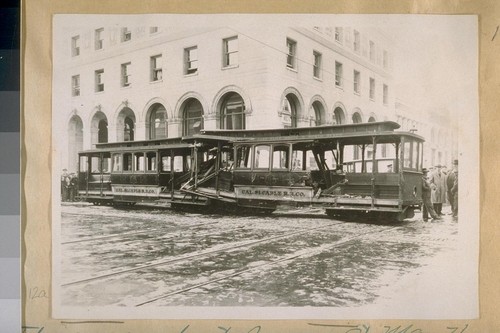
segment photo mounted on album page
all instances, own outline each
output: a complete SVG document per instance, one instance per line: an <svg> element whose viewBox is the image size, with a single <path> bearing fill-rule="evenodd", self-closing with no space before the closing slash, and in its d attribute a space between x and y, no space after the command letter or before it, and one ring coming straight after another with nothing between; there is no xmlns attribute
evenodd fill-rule
<svg viewBox="0 0 500 333"><path fill-rule="evenodd" d="M157 14L139 15L57 14L53 16L52 157L52 314L57 319L416 319L469 319L478 317L479 179L478 18L472 15L399 15Z"/></svg>

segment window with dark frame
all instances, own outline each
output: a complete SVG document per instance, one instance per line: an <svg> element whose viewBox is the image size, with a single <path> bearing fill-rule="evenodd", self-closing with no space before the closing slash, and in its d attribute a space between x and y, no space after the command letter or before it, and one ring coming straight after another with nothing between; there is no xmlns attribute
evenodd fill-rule
<svg viewBox="0 0 500 333"><path fill-rule="evenodd" d="M121 65L121 85L122 87L126 87L130 86L131 82L131 78L130 69L129 70L131 63L129 62Z"/></svg>
<svg viewBox="0 0 500 333"><path fill-rule="evenodd" d="M80 96L80 75L75 75L73 76L72 77L72 96Z"/></svg>
<svg viewBox="0 0 500 333"><path fill-rule="evenodd" d="M122 42L126 42L131 40L132 36L132 32L126 27L123 27L122 29L121 40Z"/></svg>
<svg viewBox="0 0 500 333"><path fill-rule="evenodd" d="M369 41L369 55L370 61L375 62L376 54L375 43L373 41Z"/></svg>
<svg viewBox="0 0 500 333"><path fill-rule="evenodd" d="M159 30L158 31L158 26L154 26L150 27L150 34L154 34L158 32Z"/></svg>
<svg viewBox="0 0 500 333"><path fill-rule="evenodd" d="M186 48L184 51L185 63L185 75L187 75L194 74L198 72L198 50L197 46L193 46L195 47Z"/></svg>
<svg viewBox="0 0 500 333"><path fill-rule="evenodd" d="M341 27L335 27L335 41L339 43L342 43L343 35L343 28Z"/></svg>
<svg viewBox="0 0 500 333"><path fill-rule="evenodd" d="M388 104L388 87L385 83L383 86L383 104L386 105Z"/></svg>
<svg viewBox="0 0 500 333"><path fill-rule="evenodd" d="M99 50L103 49L103 34L104 28L100 28L95 30L95 50Z"/></svg>
<svg viewBox="0 0 500 333"><path fill-rule="evenodd" d="M335 84L337 87L341 87L343 84L343 67L342 63L338 62L335 62Z"/></svg>
<svg viewBox="0 0 500 333"><path fill-rule="evenodd" d="M223 67L229 67L238 65L238 54L239 56L238 38L239 37L235 36L234 37L223 39Z"/></svg>
<svg viewBox="0 0 500 333"><path fill-rule="evenodd" d="M370 78L369 81L369 97L371 100L375 100L375 80L374 78Z"/></svg>
<svg viewBox="0 0 500 333"><path fill-rule="evenodd" d="M162 61L162 55L155 55L150 58L150 81L152 82L157 81L161 81L162 79L162 64L161 59Z"/></svg>
<svg viewBox="0 0 500 333"><path fill-rule="evenodd" d="M95 92L100 92L104 91L104 69L100 69L95 71Z"/></svg>
<svg viewBox="0 0 500 333"><path fill-rule="evenodd" d="M80 45L79 47L80 36L78 35L73 37L72 38L72 42L71 46L72 54L73 57L81 55L80 54Z"/></svg>
<svg viewBox="0 0 500 333"><path fill-rule="evenodd" d="M297 65L296 60L296 53L297 43L293 40L287 38L286 42L287 46L287 67L292 69L296 69Z"/></svg>
<svg viewBox="0 0 500 333"><path fill-rule="evenodd" d="M360 94L360 72L356 70L354 70L353 75L353 89L355 93Z"/></svg>
<svg viewBox="0 0 500 333"><path fill-rule="evenodd" d="M321 53L317 52L318 51L313 51L314 62L313 69L313 76L316 78L320 79L321 77L321 63L322 57Z"/></svg>
<svg viewBox="0 0 500 333"><path fill-rule="evenodd" d="M353 43L354 52L359 53L360 51L360 33L356 30L354 30L354 45Z"/></svg>

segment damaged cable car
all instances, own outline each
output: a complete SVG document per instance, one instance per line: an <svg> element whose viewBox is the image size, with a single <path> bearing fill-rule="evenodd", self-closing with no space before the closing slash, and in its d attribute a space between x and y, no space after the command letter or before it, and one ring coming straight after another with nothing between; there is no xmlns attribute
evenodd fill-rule
<svg viewBox="0 0 500 333"><path fill-rule="evenodd" d="M366 218L401 221L414 216L414 210L421 205L421 185L424 138L413 133L395 131L400 125L390 121L369 123L267 130L207 131L186 140L191 141L199 148L209 143L211 147L217 147L211 158L212 168L201 177L193 178L182 186L181 191L209 199L211 204L238 210L248 210L254 212L273 212L280 204L323 208L329 216L343 220L356 220ZM199 159L198 149L193 149L194 160ZM212 142L218 140L217 146Z"/></svg>

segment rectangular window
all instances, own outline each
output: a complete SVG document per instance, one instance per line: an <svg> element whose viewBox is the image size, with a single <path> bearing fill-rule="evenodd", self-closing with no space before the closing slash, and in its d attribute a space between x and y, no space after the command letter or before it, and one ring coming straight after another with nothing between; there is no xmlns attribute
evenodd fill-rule
<svg viewBox="0 0 500 333"><path fill-rule="evenodd" d="M101 161L99 157L93 156L95 157L91 157L90 164L91 169L91 173L100 173L101 171L101 167L100 163Z"/></svg>
<svg viewBox="0 0 500 333"><path fill-rule="evenodd" d="M123 171L132 171L132 154L130 153L124 153L123 156Z"/></svg>
<svg viewBox="0 0 500 333"><path fill-rule="evenodd" d="M113 154L112 157L112 168L113 172L118 172L122 171L122 155L120 154Z"/></svg>
<svg viewBox="0 0 500 333"><path fill-rule="evenodd" d="M95 30L95 50L98 50L103 49L103 33L104 29L102 28Z"/></svg>
<svg viewBox="0 0 500 333"><path fill-rule="evenodd" d="M130 41L132 37L132 33L127 27L123 27L121 31L121 41L123 42Z"/></svg>
<svg viewBox="0 0 500 333"><path fill-rule="evenodd" d="M321 74L321 63L322 57L321 53L314 51L313 54L314 58L313 75L316 78L320 78Z"/></svg>
<svg viewBox="0 0 500 333"><path fill-rule="evenodd" d="M272 169L275 170L288 170L289 162L289 146L287 145L275 145L277 146L273 146L273 162Z"/></svg>
<svg viewBox="0 0 500 333"><path fill-rule="evenodd" d="M386 69L388 68L388 54L386 50L384 50L383 53L383 68Z"/></svg>
<svg viewBox="0 0 500 333"><path fill-rule="evenodd" d="M193 74L197 73L198 69L198 56L197 47L195 46L196 47L187 48L184 50L185 62L185 73L186 75Z"/></svg>
<svg viewBox="0 0 500 333"><path fill-rule="evenodd" d="M353 88L355 93L359 94L360 92L360 72L355 70L354 69L353 80Z"/></svg>
<svg viewBox="0 0 500 333"><path fill-rule="evenodd" d="M234 166L238 169L250 169L251 167L251 157L252 147L250 146L240 146L236 148L236 166Z"/></svg>
<svg viewBox="0 0 500 333"><path fill-rule="evenodd" d="M369 80L370 84L369 96L371 100L375 100L375 80L374 78L370 78Z"/></svg>
<svg viewBox="0 0 500 333"><path fill-rule="evenodd" d="M383 104L386 105L388 104L388 87L385 83L383 86Z"/></svg>
<svg viewBox="0 0 500 333"><path fill-rule="evenodd" d="M72 96L79 96L80 94L80 75L74 75L76 76L72 76Z"/></svg>
<svg viewBox="0 0 500 333"><path fill-rule="evenodd" d="M335 41L339 43L342 43L343 37L343 28L341 27L335 27Z"/></svg>
<svg viewBox="0 0 500 333"><path fill-rule="evenodd" d="M293 150L292 155L292 171L303 170L305 169L305 166L303 166L304 155L304 151L300 150Z"/></svg>
<svg viewBox="0 0 500 333"><path fill-rule="evenodd" d="M72 42L71 46L72 54L73 57L78 56L80 53L80 44L79 46L80 40L80 36L76 36L72 37Z"/></svg>
<svg viewBox="0 0 500 333"><path fill-rule="evenodd" d="M146 154L146 171L156 171L157 169L157 159L156 152L149 152L147 153Z"/></svg>
<svg viewBox="0 0 500 333"><path fill-rule="evenodd" d="M223 40L223 67L227 67L234 66L238 65L238 37L236 36L234 37L228 38Z"/></svg>
<svg viewBox="0 0 500 333"><path fill-rule="evenodd" d="M102 69L100 70L96 70L95 73L95 92L100 92L104 91L104 70Z"/></svg>
<svg viewBox="0 0 500 333"><path fill-rule="evenodd" d="M79 171L82 172L86 172L88 168L88 157L86 156L80 156L79 165Z"/></svg>
<svg viewBox="0 0 500 333"><path fill-rule="evenodd" d="M360 33L356 30L354 30L354 42L353 46L354 48L354 52L360 53Z"/></svg>
<svg viewBox="0 0 500 333"><path fill-rule="evenodd" d="M376 58L376 54L375 43L373 41L369 41L369 55L370 61L375 62Z"/></svg>
<svg viewBox="0 0 500 333"><path fill-rule="evenodd" d="M130 62L121 65L121 85L122 87L126 87L130 86L131 82L130 66L131 64Z"/></svg>
<svg viewBox="0 0 500 333"><path fill-rule="evenodd" d="M287 67L289 68L296 69L296 49L297 43L294 41L290 39L288 39L286 40L287 46Z"/></svg>
<svg viewBox="0 0 500 333"><path fill-rule="evenodd" d="M164 172L171 171L171 157L169 156L162 156L161 159L161 163L162 169L160 170Z"/></svg>
<svg viewBox="0 0 500 333"><path fill-rule="evenodd" d="M144 154L142 153L135 153L134 156L134 170L137 171L141 171L141 172L145 170L144 158Z"/></svg>
<svg viewBox="0 0 500 333"><path fill-rule="evenodd" d="M158 26L152 26L154 27L150 27L150 34L154 34L158 32L159 30L158 31Z"/></svg>
<svg viewBox="0 0 500 333"><path fill-rule="evenodd" d="M162 56L160 55L155 55L157 56L152 56L150 59L150 81L158 81L162 80Z"/></svg>
<svg viewBox="0 0 500 333"><path fill-rule="evenodd" d="M342 63L336 62L335 63L335 85L339 87L341 87L343 84L343 68Z"/></svg>
<svg viewBox="0 0 500 333"><path fill-rule="evenodd" d="M254 169L269 169L270 159L270 147L267 145L259 145L255 147L254 165L253 163Z"/></svg>

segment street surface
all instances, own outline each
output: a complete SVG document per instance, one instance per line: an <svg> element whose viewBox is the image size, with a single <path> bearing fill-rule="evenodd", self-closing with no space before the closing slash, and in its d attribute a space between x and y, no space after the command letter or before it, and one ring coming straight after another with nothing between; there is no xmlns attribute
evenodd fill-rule
<svg viewBox="0 0 500 333"><path fill-rule="evenodd" d="M176 212L164 209L139 207L124 209L80 203L64 203L62 207L61 235L62 279L62 306L209 306L358 307L390 302L401 288L401 282L436 268L435 258L454 253L457 246L458 224L449 215L439 222L422 222L419 212L414 219L395 224L343 222L327 218L320 210L299 209L281 210L267 217L208 215Z"/></svg>

